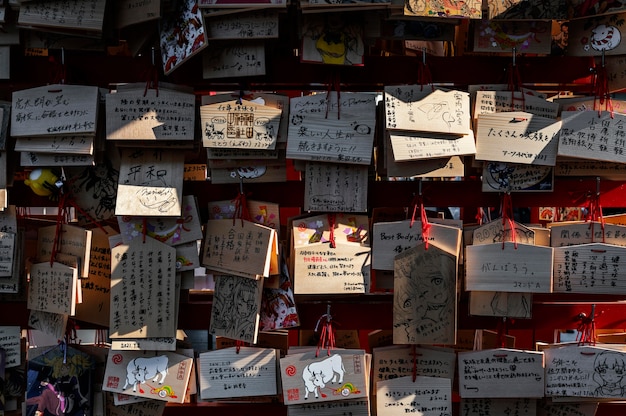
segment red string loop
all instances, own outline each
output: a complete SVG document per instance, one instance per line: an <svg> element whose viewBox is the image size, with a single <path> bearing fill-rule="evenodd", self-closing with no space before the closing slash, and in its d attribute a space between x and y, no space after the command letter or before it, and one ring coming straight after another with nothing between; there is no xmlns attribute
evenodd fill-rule
<svg viewBox="0 0 626 416"><path fill-rule="evenodd" d="M517 249L516 233L516 229L514 220L512 204L512 199L510 193L504 193L502 199L502 221L503 233L502 248L504 249L506 240L505 236L506 232L507 223L510 229L511 236L511 240L514 244L515 249Z"/></svg>
<svg viewBox="0 0 626 416"><path fill-rule="evenodd" d="M242 226L244 221L250 221L251 219L250 214L248 209L247 196L244 192L240 192L235 199L230 202L235 202L235 212L233 218L233 225L235 225L236 220L240 218Z"/></svg>
<svg viewBox="0 0 626 416"><path fill-rule="evenodd" d="M594 110L598 110L598 117L601 117L602 105L604 105L604 110L610 112L610 117L614 119L614 112L612 100L610 96L607 68L602 64L599 68L596 68L596 75L594 79Z"/></svg>
<svg viewBox="0 0 626 416"><path fill-rule="evenodd" d="M329 235L330 248L336 248L336 242L334 232L336 225L336 214L328 214L328 220L330 232Z"/></svg>
<svg viewBox="0 0 626 416"><path fill-rule="evenodd" d="M595 318L599 316L599 315L595 313L595 303L591 309L591 313L589 317L585 313L581 313L578 318L580 322L577 329L578 331L577 338L579 346L586 345L595 345L597 340L596 331L595 332L596 327Z"/></svg>
<svg viewBox="0 0 626 416"><path fill-rule="evenodd" d="M315 328L316 333L321 326L320 337L318 343L316 351L316 357L319 357L319 353L321 349L326 348L328 357L330 354L330 350L335 348L335 337L334 330L330 313L326 313L319 318Z"/></svg>

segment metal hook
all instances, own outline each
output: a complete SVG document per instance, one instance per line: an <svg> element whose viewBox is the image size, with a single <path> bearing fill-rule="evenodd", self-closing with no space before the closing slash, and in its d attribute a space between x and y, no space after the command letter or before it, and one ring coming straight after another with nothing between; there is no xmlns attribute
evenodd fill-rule
<svg viewBox="0 0 626 416"><path fill-rule="evenodd" d="M151 49L151 63L153 67L155 64L155 48L154 45Z"/></svg>
<svg viewBox="0 0 626 416"><path fill-rule="evenodd" d="M424 47L422 47L422 61L423 65L426 65L426 48Z"/></svg>
<svg viewBox="0 0 626 416"><path fill-rule="evenodd" d="M418 182L418 196L421 197L422 197L422 179L420 178Z"/></svg>
<svg viewBox="0 0 626 416"><path fill-rule="evenodd" d="M512 65L515 66L516 66L516 47L513 47L512 50Z"/></svg>
<svg viewBox="0 0 626 416"><path fill-rule="evenodd" d="M240 181L239 186L240 184L239 190L240 194L241 194L245 193L243 191L243 177L241 176L239 177Z"/></svg>
<svg viewBox="0 0 626 416"><path fill-rule="evenodd" d="M596 178L596 196L599 197L600 195L600 178L598 175Z"/></svg>

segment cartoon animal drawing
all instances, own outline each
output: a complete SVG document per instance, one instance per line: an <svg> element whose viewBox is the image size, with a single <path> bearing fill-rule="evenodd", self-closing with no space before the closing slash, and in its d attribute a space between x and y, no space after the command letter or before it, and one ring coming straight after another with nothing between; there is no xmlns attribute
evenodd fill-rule
<svg viewBox="0 0 626 416"><path fill-rule="evenodd" d="M325 388L327 382L336 383L334 382L342 383L345 371L341 356L337 354L335 354L321 361L308 364L303 370L302 375L305 386L305 401L308 397L309 393L313 393L317 399L322 388Z"/></svg>
<svg viewBox="0 0 626 416"><path fill-rule="evenodd" d="M592 29L590 40L590 44L593 49L599 51L606 51L611 50L615 48L620 44L621 38L621 34L618 28L614 26L609 26L602 24Z"/></svg>
<svg viewBox="0 0 626 416"><path fill-rule="evenodd" d="M138 383L145 384L146 380L152 378L152 382L157 382L159 376L161 376L159 384L163 384L168 371L168 357L164 355L146 358L142 357L138 357L130 361L127 366L127 371L126 380L123 388L126 389L128 385L133 385L133 392L136 392Z"/></svg>

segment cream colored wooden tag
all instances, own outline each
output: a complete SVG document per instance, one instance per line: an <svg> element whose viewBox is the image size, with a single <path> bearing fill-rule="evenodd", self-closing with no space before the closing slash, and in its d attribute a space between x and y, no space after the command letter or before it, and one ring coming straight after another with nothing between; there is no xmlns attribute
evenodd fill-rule
<svg viewBox="0 0 626 416"><path fill-rule="evenodd" d="M53 153L31 152L20 152L20 162L21 166L34 167L61 166L93 166L95 163L95 159L93 155L66 153Z"/></svg>
<svg viewBox="0 0 626 416"><path fill-rule="evenodd" d="M109 353L107 357L104 377L103 390L117 393L121 393L151 399L183 404L193 368L193 359L177 353L166 351L155 352L145 351L132 351L116 350Z"/></svg>
<svg viewBox="0 0 626 416"><path fill-rule="evenodd" d="M466 246L466 274L465 278L466 290L535 293L552 293L553 263L553 248L537 246L519 243L506 242L481 245Z"/></svg>
<svg viewBox="0 0 626 416"><path fill-rule="evenodd" d="M215 291L211 313L209 332L212 335L255 344L258 337L263 280L255 280L233 275L216 275Z"/></svg>
<svg viewBox="0 0 626 416"><path fill-rule="evenodd" d="M474 136L473 131L468 134L456 137L445 137L431 133L414 133L402 135L396 134L390 134L390 140L393 151L394 160L398 162L466 155L474 155L476 151Z"/></svg>
<svg viewBox="0 0 626 416"><path fill-rule="evenodd" d="M106 1L96 0L88 0L77 3L70 3L60 0L54 0L43 2L32 2L20 5L18 24L25 26L40 26L44 28L65 30L70 29L82 31L101 32L103 28Z"/></svg>
<svg viewBox="0 0 626 416"><path fill-rule="evenodd" d="M120 231L124 242L127 243L136 238L141 239L144 234L166 244L173 246L197 241L203 238L201 223L198 211L196 198L190 194L182 197L182 214L178 217L148 217L118 216L117 218Z"/></svg>
<svg viewBox="0 0 626 416"><path fill-rule="evenodd" d="M158 90L153 88L145 89L145 83L136 83L119 87L117 91L106 95L106 140L193 140L195 132L196 111L195 106L195 96L193 92L165 84L160 84Z"/></svg>
<svg viewBox="0 0 626 416"><path fill-rule="evenodd" d="M577 159L564 157L559 158L559 162L554 168L555 176L595 176L604 179L620 181L626 180L626 164L622 163L593 160Z"/></svg>
<svg viewBox="0 0 626 416"><path fill-rule="evenodd" d="M499 113L479 115L477 122L476 143L476 159L536 165L554 166L556 162L557 147L559 142L558 138L561 122L553 119L534 115L526 112L504 112Z"/></svg>
<svg viewBox="0 0 626 416"><path fill-rule="evenodd" d="M14 272L14 267L17 267L17 263L15 263L16 235L15 233L7 232L0 232L0 277L6 278L12 276Z"/></svg>
<svg viewBox="0 0 626 416"><path fill-rule="evenodd" d="M353 416L370 416L370 402L368 398L357 399L323 402L318 403L310 402L303 404L287 405L287 416L306 416L310 415L323 416L334 416L342 414Z"/></svg>
<svg viewBox="0 0 626 416"><path fill-rule="evenodd" d="M468 93L464 91L435 89L434 91L429 87L412 85L408 86L385 86L384 96L386 123L386 129L393 130L430 132L448 134L465 135L470 134L470 102Z"/></svg>
<svg viewBox="0 0 626 416"><path fill-rule="evenodd" d="M106 400L108 416L161 416L165 409L166 402L162 401L142 399L138 402L131 402L127 404L115 405L113 400Z"/></svg>
<svg viewBox="0 0 626 416"><path fill-rule="evenodd" d="M539 352L518 350L502 348L478 351L466 352L459 352L458 357L459 385L459 394L464 398L539 398L543 397L544 380L543 353Z"/></svg>
<svg viewBox="0 0 626 416"><path fill-rule="evenodd" d="M377 348L373 349L373 373L372 378L375 382L373 391L377 393L377 385L380 381L393 379L405 376L411 376L413 372L413 364L415 359L416 376L438 377L453 380L454 378L456 363L456 354L454 350L450 348L416 346L414 355L412 346L406 345L393 345L393 346Z"/></svg>
<svg viewBox="0 0 626 416"><path fill-rule="evenodd" d="M122 28L144 22L146 22L158 19L161 15L161 3L157 0L145 0L139 3L138 3L133 0L120 0L115 9L116 12L114 22L117 26L117 28Z"/></svg>
<svg viewBox="0 0 626 416"><path fill-rule="evenodd" d="M393 158L393 154L389 143L386 147L386 164L382 172L386 172L386 177L452 177L463 176L465 171L462 157L455 156L448 158L424 159L414 161L396 162Z"/></svg>
<svg viewBox="0 0 626 416"><path fill-rule="evenodd" d="M248 42L237 45L232 45L216 46L215 49L211 48L203 54L203 79L214 79L232 77L244 77L265 75L266 71L265 54L265 43L256 41L258 42Z"/></svg>
<svg viewBox="0 0 626 416"><path fill-rule="evenodd" d="M620 22L626 17L626 14L623 10L618 13L605 13L594 16L585 16L577 19L573 19L569 22L567 55L574 56L585 56L624 55L626 52L626 45L623 40L626 35Z"/></svg>
<svg viewBox="0 0 626 416"><path fill-rule="evenodd" d="M558 222L550 224L550 245L553 247L559 247L593 243L604 243L619 246L626 246L626 226L607 223L602 223L598 221L582 221L578 222Z"/></svg>
<svg viewBox="0 0 626 416"><path fill-rule="evenodd" d="M461 411L464 416L484 416L514 414L518 416L537 416L537 400L528 398L493 399L491 398L469 398L467 399L461 399L460 407Z"/></svg>
<svg viewBox="0 0 626 416"><path fill-rule="evenodd" d="M218 272L256 279L262 277L269 277L272 256L276 256L274 242L276 238L276 230L250 221L237 219L233 220L224 219L222 220L208 220L205 229L205 240L202 258L202 265Z"/></svg>
<svg viewBox="0 0 626 416"><path fill-rule="evenodd" d="M177 217L181 215L184 160L184 153L178 151L168 152L163 150L149 149L142 150L127 148L123 148L122 153L116 204L115 215L148 216L172 216Z"/></svg>
<svg viewBox="0 0 626 416"><path fill-rule="evenodd" d="M369 367L364 350L346 350L336 349L328 351L324 349L317 355L315 350L308 352L287 355L280 360L280 372L284 401L286 405L310 403L318 403L365 398L368 394Z"/></svg>
<svg viewBox="0 0 626 416"><path fill-rule="evenodd" d="M78 154L93 155L95 136L86 135L84 136L61 136L39 137L18 137L16 141L14 150L21 152L46 153Z"/></svg>
<svg viewBox="0 0 626 416"><path fill-rule="evenodd" d="M113 339L111 342L111 349L116 350L143 351L147 350L160 351L176 351L176 337L149 337L151 338L137 339Z"/></svg>
<svg viewBox="0 0 626 416"><path fill-rule="evenodd" d="M147 236L145 242L139 239L111 248L111 277L110 334L111 338L128 338L173 337L176 333L177 322L175 318L177 312L175 280L175 249Z"/></svg>
<svg viewBox="0 0 626 416"><path fill-rule="evenodd" d="M394 264L393 335L394 344L444 344L451 345L456 343L456 300L458 257L432 245L426 249L424 244L420 244L402 252L395 257Z"/></svg>
<svg viewBox="0 0 626 416"><path fill-rule="evenodd" d="M473 115L475 123L479 117L484 114L490 114L504 112L525 112L538 116L552 119L556 119L559 114L559 104L551 102L536 96L517 91L514 92L504 91L477 91L474 106L474 111Z"/></svg>
<svg viewBox="0 0 626 416"><path fill-rule="evenodd" d="M545 397L556 397L560 396L582 398L610 399L614 400L626 398L624 383L621 371L626 362L626 352L615 349L611 349L607 346L587 346L572 345L555 348L549 348L544 351L545 357ZM576 380L569 378L564 379L563 374L572 374L573 372L578 376Z"/></svg>
<svg viewBox="0 0 626 416"><path fill-rule="evenodd" d="M372 268L376 270L394 270L394 258L399 254L417 245L424 243L422 232L422 225L421 221L415 221L411 227L411 220L404 220L402 221L373 223L372 240L372 245L373 249L372 258ZM432 243L441 249L455 256L459 256L461 239L461 230L455 227L433 223L429 223L428 244Z"/></svg>
<svg viewBox="0 0 626 416"><path fill-rule="evenodd" d="M215 148L254 149L260 150L267 149L274 149L276 145L277 133L280 121L281 110L271 107L257 104L247 100L233 100L225 102L200 106L201 123L204 147Z"/></svg>
<svg viewBox="0 0 626 416"><path fill-rule="evenodd" d="M39 311L31 309L28 315L28 326L50 336L59 339L63 338L65 335L65 330L67 326L67 321L70 315L65 315L58 313Z"/></svg>
<svg viewBox="0 0 626 416"><path fill-rule="evenodd" d="M543 399L538 402L537 407L537 416L558 416L562 415L575 416L595 416L599 402L594 402L587 403L581 402L572 402L568 403L560 402L556 402L549 399Z"/></svg>
<svg viewBox="0 0 626 416"><path fill-rule="evenodd" d="M61 224L58 239L58 252L75 256L79 259L79 266L78 268L80 277L89 277L89 268L91 248L92 231L73 225L65 224ZM57 226L53 225L51 226L41 227L38 229L37 250L37 257L41 259L49 259L53 253Z"/></svg>
<svg viewBox="0 0 626 416"><path fill-rule="evenodd" d="M504 241L506 242L513 241L524 244L534 244L534 231L528 227L514 221L514 237L511 232L511 224L507 221L503 221L500 219L496 219L480 226L473 230L472 237L472 245L478 245L495 243Z"/></svg>
<svg viewBox="0 0 626 416"><path fill-rule="evenodd" d="M82 290L83 302L76 306L76 318L81 321L93 323L105 327L109 327L110 307L111 263L111 251L108 237L119 234L111 227L105 225L102 229L97 227L91 230L91 244L89 262L88 278L80 280Z"/></svg>
<svg viewBox="0 0 626 416"><path fill-rule="evenodd" d="M290 102L288 138L287 147L287 157L293 159L347 164L370 165L372 156L376 118L376 98L374 94L344 92L340 94L334 91L327 94L318 94L292 98Z"/></svg>
<svg viewBox="0 0 626 416"><path fill-rule="evenodd" d="M78 135L95 134L97 125L98 87L61 84L56 84L13 92L11 114L11 135L15 137L27 136L66 135Z"/></svg>
<svg viewBox="0 0 626 416"><path fill-rule="evenodd" d="M371 249L365 246L346 244L337 242L335 248L331 248L329 243L317 243L295 248L294 253L294 294L346 294L365 293L369 292L370 276Z"/></svg>
<svg viewBox="0 0 626 416"><path fill-rule="evenodd" d="M584 244L554 248L554 292L609 294L621 294L626 293L626 282L623 277L623 271L626 267L626 247L600 243Z"/></svg>
<svg viewBox="0 0 626 416"><path fill-rule="evenodd" d="M617 114L607 111L562 111L562 127L560 133L558 149L558 155L563 156L621 163L626 163L626 131L624 127L626 116L621 114Z"/></svg>
<svg viewBox="0 0 626 416"><path fill-rule="evenodd" d="M471 291L469 294L469 314L476 316L487 316L528 319L532 318L532 294L528 293L485 291Z"/></svg>
<svg viewBox="0 0 626 416"><path fill-rule="evenodd" d="M236 347L201 353L198 358L198 371L201 400L227 398L269 396L277 394L276 371L278 366L277 359L277 350L245 347L237 348Z"/></svg>
<svg viewBox="0 0 626 416"><path fill-rule="evenodd" d="M306 162L304 209L308 211L351 212L367 212L367 199L369 168L365 166L334 163L328 163Z"/></svg>
<svg viewBox="0 0 626 416"><path fill-rule="evenodd" d="M376 406L378 416L392 416L400 414L415 413L425 416L431 416L452 414L452 383L450 379L424 376L417 376L414 381L411 375L378 382Z"/></svg>
<svg viewBox="0 0 626 416"><path fill-rule="evenodd" d="M554 189L554 167L550 166L532 165L491 161L483 163L482 176L482 192L552 192Z"/></svg>
<svg viewBox="0 0 626 416"><path fill-rule="evenodd" d="M206 19L207 25L207 35L208 39L219 40L242 40L249 41L253 39L275 39L279 37L279 15L277 10L260 9L234 14L224 15L217 17L210 17Z"/></svg>
<svg viewBox="0 0 626 416"><path fill-rule="evenodd" d="M30 278L28 287L27 302L28 309L54 313L65 315L74 315L76 304L76 291L78 275L76 268L69 267L59 263L53 263L49 262L37 263L30 265Z"/></svg>
<svg viewBox="0 0 626 416"><path fill-rule="evenodd" d="M0 346L5 352L5 368L10 368L19 366L21 363L21 330L19 326L0 326Z"/></svg>

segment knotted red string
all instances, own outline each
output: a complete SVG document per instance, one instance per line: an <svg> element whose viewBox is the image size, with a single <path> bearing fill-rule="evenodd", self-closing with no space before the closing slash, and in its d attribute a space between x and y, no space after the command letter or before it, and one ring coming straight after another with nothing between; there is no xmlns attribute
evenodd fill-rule
<svg viewBox="0 0 626 416"><path fill-rule="evenodd" d="M506 346L506 335L508 334L507 319L506 317L501 317L503 318L498 321L497 330L496 341L496 345L500 348L505 348Z"/></svg>
<svg viewBox="0 0 626 416"><path fill-rule="evenodd" d="M502 249L504 249L506 240L505 236L507 223L510 229L511 236L511 240L514 244L515 249L517 249L516 234L516 230L515 223L513 217L513 212L511 194L509 193L504 193L502 199L502 222L503 232Z"/></svg>
<svg viewBox="0 0 626 416"><path fill-rule="evenodd" d="M577 328L578 332L577 338L579 345L596 345L595 319L598 315L595 314L595 303L592 307L590 316L588 316L584 313L579 314L580 323Z"/></svg>
<svg viewBox="0 0 626 416"><path fill-rule="evenodd" d="M249 221L251 220L247 202L247 196L244 192L240 192L235 199L230 202L235 202L235 212L233 218L233 226L238 218L240 220L243 227L244 220Z"/></svg>
<svg viewBox="0 0 626 416"><path fill-rule="evenodd" d="M411 204L413 208L410 222L409 227L412 228L414 223L418 208L419 206L420 214L420 220L421 224L422 238L424 242L424 248L427 250L429 246L428 240L430 235L431 225L428 220L427 214L424 206L423 199L421 195L416 195L413 199Z"/></svg>
<svg viewBox="0 0 626 416"><path fill-rule="evenodd" d="M331 92L334 90L337 94L337 118L339 121L340 117L341 100L340 97L340 76L338 72L334 75L335 76L331 75L331 79L328 85L327 93L326 98L326 109L325 118L328 118L329 110L331 106Z"/></svg>
<svg viewBox="0 0 626 416"><path fill-rule="evenodd" d="M414 382L416 381L417 373L417 357L423 355L416 352L416 345L412 345L412 349L411 353L412 359L412 381Z"/></svg>
<svg viewBox="0 0 626 416"><path fill-rule="evenodd" d="M432 78L432 75L429 66L422 60L418 65L418 71L417 69L418 77L418 84L420 84L420 91L423 91L424 85L430 84L433 92L435 89Z"/></svg>
<svg viewBox="0 0 626 416"><path fill-rule="evenodd" d="M601 227L602 237L602 243L605 243L605 221L602 214L602 208L599 200L600 198L598 193L595 196L589 199L587 207L587 214L585 220L590 222L589 227L591 231L591 241L594 242L595 240L595 222L599 222Z"/></svg>
<svg viewBox="0 0 626 416"><path fill-rule="evenodd" d="M329 237L330 247L332 248L336 248L336 244L334 232L336 225L336 214L329 213L328 216L329 229L330 229Z"/></svg>
<svg viewBox="0 0 626 416"><path fill-rule="evenodd" d="M315 332L317 332L321 325L320 337L318 343L316 351L316 357L319 357L319 353L321 348L326 348L328 357L330 354L330 350L335 348L335 340L334 329L332 323L332 316L328 313L321 316L318 321L315 328Z"/></svg>
<svg viewBox="0 0 626 416"><path fill-rule="evenodd" d="M598 116L601 117L602 105L604 105L604 110L610 112L610 117L614 119L614 114L612 101L610 94L608 80L608 75L606 67L602 64L599 68L596 68L596 73L594 89L594 110L598 110Z"/></svg>
<svg viewBox="0 0 626 416"><path fill-rule="evenodd" d="M159 88L158 71L156 65L155 66L154 50L152 50L152 62L146 74L146 83L143 96L146 97L148 89L154 89L158 98L159 94Z"/></svg>
<svg viewBox="0 0 626 416"><path fill-rule="evenodd" d="M246 346L246 343L240 340L236 340L235 347L236 349L236 353L239 354L242 346Z"/></svg>
<svg viewBox="0 0 626 416"><path fill-rule="evenodd" d="M511 63L507 72L508 74L508 89L511 93L511 111L516 111L514 103L516 101L521 101L521 111L525 111L525 94L521 90L522 85L521 77L519 71L518 66L513 63ZM515 92L520 91L521 98L516 98Z"/></svg>

